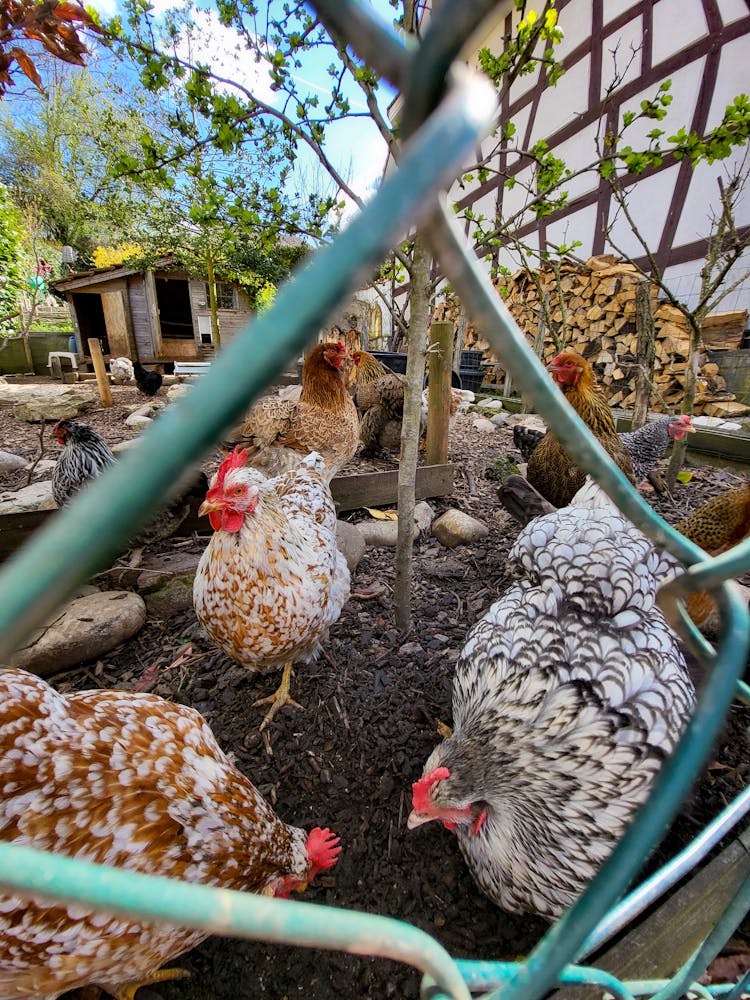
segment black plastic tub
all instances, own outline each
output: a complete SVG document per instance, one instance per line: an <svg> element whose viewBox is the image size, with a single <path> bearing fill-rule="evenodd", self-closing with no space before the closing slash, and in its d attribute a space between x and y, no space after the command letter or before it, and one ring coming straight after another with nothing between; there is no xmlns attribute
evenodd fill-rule
<svg viewBox="0 0 750 1000"><path fill-rule="evenodd" d="M463 373L463 369L480 369L482 360L484 356L484 352L480 350L461 350L460 369Z"/></svg>
<svg viewBox="0 0 750 1000"><path fill-rule="evenodd" d="M480 391L484 378L484 368L465 368L461 367L460 372L461 386L463 389L470 390L476 393Z"/></svg>
<svg viewBox="0 0 750 1000"><path fill-rule="evenodd" d="M405 353L393 352L373 351L371 354L392 371L401 374L406 374L406 366L407 356ZM451 384L453 388L465 388L462 382L462 377L456 372L452 370L451 377ZM427 385L427 376L425 376L424 385Z"/></svg>

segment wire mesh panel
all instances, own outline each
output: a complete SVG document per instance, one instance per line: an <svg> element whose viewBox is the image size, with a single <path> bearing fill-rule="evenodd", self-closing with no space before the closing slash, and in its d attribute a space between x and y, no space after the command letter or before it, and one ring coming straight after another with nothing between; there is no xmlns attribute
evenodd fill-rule
<svg viewBox="0 0 750 1000"><path fill-rule="evenodd" d="M750 567L750 541L714 560L673 530L646 505L554 385L500 300L440 196L497 118L496 92L485 79L453 63L464 42L494 3L442 3L417 50L410 50L351 1L317 0L316 8L376 69L399 87L404 96L403 134L409 138L398 168L367 208L280 293L274 306L223 350L207 374L144 435L137 456L128 454L48 524L0 573L0 631L6 656L89 576L102 568L165 498L165 493L188 463L200 457L317 332L337 304L415 223L420 223L443 272L511 375L567 448L635 524L689 567L662 595L668 612L711 672L676 754L664 765L647 804L583 896L551 928L524 963L456 963L432 937L407 924L380 916L272 899L126 872L0 843L0 888L82 903L108 911L230 935L399 959L424 972L423 995L467 999L470 990L488 997L536 999L558 983L588 982L619 998L649 992L663 1000L680 995L719 950L748 907L748 886L727 902L725 913L694 957L671 980L626 984L601 971L571 964L589 953L680 875L748 810L749 795L742 795L703 836L701 844L616 906L688 791L721 726L748 655L748 613L730 580ZM711 589L723 622L717 649L710 648L681 613L680 597L694 589Z"/></svg>

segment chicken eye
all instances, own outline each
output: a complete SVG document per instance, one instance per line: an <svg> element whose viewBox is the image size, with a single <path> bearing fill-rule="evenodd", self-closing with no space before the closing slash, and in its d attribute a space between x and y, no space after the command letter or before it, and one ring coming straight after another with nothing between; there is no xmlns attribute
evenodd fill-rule
<svg viewBox="0 0 750 1000"><path fill-rule="evenodd" d="M234 488L234 494L238 496L243 494L245 492L245 488L243 486L239 486Z"/></svg>

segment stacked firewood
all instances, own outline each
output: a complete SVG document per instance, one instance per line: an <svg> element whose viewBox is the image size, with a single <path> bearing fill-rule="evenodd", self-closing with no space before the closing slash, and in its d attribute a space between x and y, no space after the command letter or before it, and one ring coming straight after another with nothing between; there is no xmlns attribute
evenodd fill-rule
<svg viewBox="0 0 750 1000"><path fill-rule="evenodd" d="M511 313L531 344L536 345L546 363L556 354L562 344L576 350L592 362L612 406L631 409L635 399L637 365L636 289L643 280L633 265L621 262L611 255L592 258L584 264L565 263L533 273L521 269L511 279L499 279L498 289ZM684 394L690 337L687 321L679 310L659 300L656 286L651 291L655 325L655 360L651 409L658 412L679 410ZM750 411L734 400L716 364L710 363L703 351L699 370L695 414L731 416ZM494 357L487 343L469 326L464 347L485 350L492 381L503 383L503 363ZM540 321L542 298L546 298L554 337Z"/></svg>

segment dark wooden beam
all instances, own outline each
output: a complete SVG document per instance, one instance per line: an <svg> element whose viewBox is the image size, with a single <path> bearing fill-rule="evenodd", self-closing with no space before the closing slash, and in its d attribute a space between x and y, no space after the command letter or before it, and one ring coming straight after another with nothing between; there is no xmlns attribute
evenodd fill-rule
<svg viewBox="0 0 750 1000"><path fill-rule="evenodd" d="M617 976L621 980L670 978L702 943L718 921L726 907L750 875L750 831L745 831L716 857L696 873L664 902L605 952L585 961ZM552 1000L590 1000L594 994L591 988L564 988L552 994Z"/></svg>
<svg viewBox="0 0 750 1000"><path fill-rule="evenodd" d="M335 477L331 483L331 490L338 509L344 511L393 503L397 500L398 470ZM446 465L422 466L417 469L415 492L417 499L450 495L453 489L454 467L451 463Z"/></svg>

